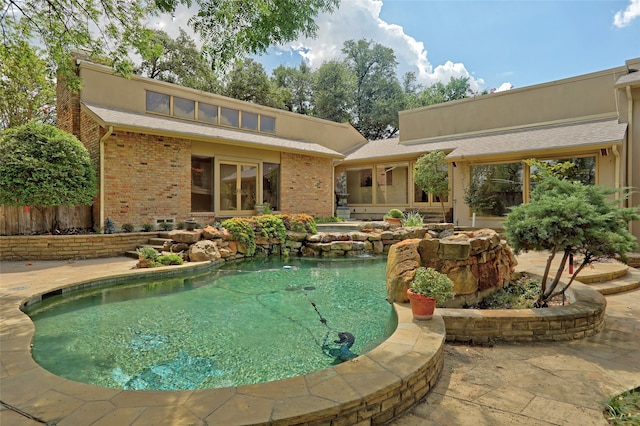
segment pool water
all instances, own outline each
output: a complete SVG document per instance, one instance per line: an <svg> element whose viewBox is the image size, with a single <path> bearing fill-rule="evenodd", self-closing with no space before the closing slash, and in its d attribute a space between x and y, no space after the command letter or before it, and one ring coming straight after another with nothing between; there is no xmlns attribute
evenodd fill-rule
<svg viewBox="0 0 640 426"><path fill-rule="evenodd" d="M304 374L336 364L349 358L336 355L341 353L360 354L371 350L391 334L398 323L392 307L385 299L385 259L374 258L344 261L295 259L284 263L279 258L226 263L219 269L157 280L136 280L54 297L31 306L26 310L36 325L32 357L42 366L53 373L76 381L114 388L170 390L227 387L271 381ZM350 349L336 342L339 332L347 331L356 338Z"/></svg>

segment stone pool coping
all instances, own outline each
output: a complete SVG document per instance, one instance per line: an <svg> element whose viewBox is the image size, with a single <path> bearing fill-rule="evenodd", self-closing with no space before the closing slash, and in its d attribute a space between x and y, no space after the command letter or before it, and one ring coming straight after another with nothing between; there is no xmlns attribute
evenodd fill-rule
<svg viewBox="0 0 640 426"><path fill-rule="evenodd" d="M0 299L2 329L0 351L3 409L25 414L39 421L62 424L207 424L211 425L276 424L289 425L313 423L339 425L356 424L382 424L397 416L418 402L435 385L442 370L445 335L444 321L439 315L427 322L414 322L408 305L394 305L398 318L398 327L386 341L371 351L347 362L302 376L271 382L230 388L184 391L133 391L112 389L71 381L48 372L33 360L30 350L34 327L29 317L20 310L20 306L54 295L85 287L110 284L133 275L137 277L181 273L187 268L197 270L211 267L210 262L200 264L144 270L133 270L123 273L113 270L106 270L106 278L81 280L55 285L3 287Z"/></svg>
<svg viewBox="0 0 640 426"><path fill-rule="evenodd" d="M433 387L442 369L445 322L452 317L444 309L437 310L433 320L421 323L413 322L408 305L394 304L398 317L398 329L388 340L374 350L347 363L303 376L276 382L232 388L190 391L123 391L73 382L49 373L33 361L30 351L34 323L18 308L26 301L59 289L85 285L102 277L119 280L132 275L140 276L160 273L179 273L184 268L211 268L208 262L148 270L132 269L137 261L123 258L62 262L3 262L0 284L0 370L2 402L36 418L61 425L91 424L98 425L205 424L287 424L304 423L344 425L357 423L363 425L382 423L412 406ZM490 329L489 325L508 321L499 314L473 311L466 321L479 324L478 329ZM536 273L546 256L531 253L518 257L518 270ZM589 274L600 275L627 267L616 262L596 265ZM0 409L0 419L13 419L16 424L26 419L3 405ZM625 285L624 290L640 286L640 274L634 273L632 287ZM601 306L598 296L591 289L586 294ZM559 310L582 308L575 304ZM510 311L508 322L514 318L514 311ZM573 283L579 291L585 286ZM523 316L531 316L531 312L523 312Z"/></svg>

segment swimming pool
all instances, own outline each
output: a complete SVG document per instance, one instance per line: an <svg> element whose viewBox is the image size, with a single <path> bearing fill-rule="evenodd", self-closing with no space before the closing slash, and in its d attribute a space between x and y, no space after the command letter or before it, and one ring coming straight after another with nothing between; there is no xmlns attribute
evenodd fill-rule
<svg viewBox="0 0 640 426"><path fill-rule="evenodd" d="M396 318L391 306L385 300L385 258L334 260L298 259L283 263L279 258L226 263L221 268L207 272L158 280L138 280L52 298L30 306L27 311L36 325L32 355L38 363L55 374L77 381L121 389L197 389L236 386L275 380L305 374L340 362L336 349L345 348L336 342L339 332L349 332L356 337L348 352L359 354L370 350L392 333L396 325Z"/></svg>

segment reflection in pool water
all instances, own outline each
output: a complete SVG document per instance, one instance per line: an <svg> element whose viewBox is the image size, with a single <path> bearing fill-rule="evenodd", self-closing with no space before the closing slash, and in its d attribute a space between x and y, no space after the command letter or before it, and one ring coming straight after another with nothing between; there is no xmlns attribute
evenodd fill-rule
<svg viewBox="0 0 640 426"><path fill-rule="evenodd" d="M152 280L135 280L53 298L27 308L36 326L33 355L38 363L53 373L77 381L121 389L198 389L245 385L300 375L338 363L370 350L391 334L397 324L391 305L385 301L385 258L325 261L298 259L283 263L280 258L226 263L221 268L204 273Z"/></svg>

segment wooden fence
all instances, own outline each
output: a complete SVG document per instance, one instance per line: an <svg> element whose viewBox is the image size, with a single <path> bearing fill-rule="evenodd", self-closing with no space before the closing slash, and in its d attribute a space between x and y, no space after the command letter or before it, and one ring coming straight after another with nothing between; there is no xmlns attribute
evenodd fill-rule
<svg viewBox="0 0 640 426"><path fill-rule="evenodd" d="M91 206L79 206L33 207L0 205L0 235L29 235L46 233L53 230L58 230L64 233L74 229L81 230L93 228L92 213Z"/></svg>

